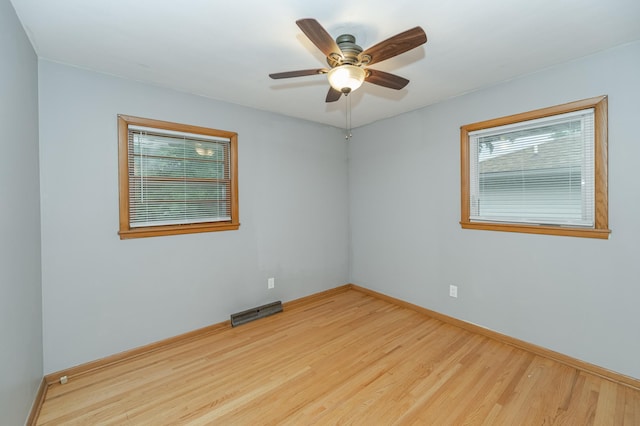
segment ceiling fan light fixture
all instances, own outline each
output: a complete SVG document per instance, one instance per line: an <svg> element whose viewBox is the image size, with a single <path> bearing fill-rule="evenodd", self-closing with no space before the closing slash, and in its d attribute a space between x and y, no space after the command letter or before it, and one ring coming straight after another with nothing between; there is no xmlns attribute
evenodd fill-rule
<svg viewBox="0 0 640 426"><path fill-rule="evenodd" d="M365 80L366 72L363 68L356 66L346 64L348 65L342 65L331 69L328 73L328 80L330 84L334 89L343 93L347 94L359 88Z"/></svg>

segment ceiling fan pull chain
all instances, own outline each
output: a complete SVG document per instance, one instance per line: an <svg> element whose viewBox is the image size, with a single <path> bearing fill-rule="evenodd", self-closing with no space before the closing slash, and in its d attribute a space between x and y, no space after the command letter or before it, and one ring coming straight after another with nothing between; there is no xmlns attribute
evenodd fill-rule
<svg viewBox="0 0 640 426"><path fill-rule="evenodd" d="M350 96L346 95L345 94L346 102L346 112L345 121L346 133L345 138L347 141L351 139L352 135L351 130L351 100Z"/></svg>

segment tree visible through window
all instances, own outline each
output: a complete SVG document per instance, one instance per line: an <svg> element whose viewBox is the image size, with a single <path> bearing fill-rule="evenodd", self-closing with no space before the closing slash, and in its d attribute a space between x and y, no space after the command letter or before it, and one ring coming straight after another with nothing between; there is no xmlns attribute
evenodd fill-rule
<svg viewBox="0 0 640 426"><path fill-rule="evenodd" d="M120 238L130 238L237 229L239 227L237 193L237 135L231 132L126 116L119 116L120 206Z"/></svg>
<svg viewBox="0 0 640 426"><path fill-rule="evenodd" d="M607 219L607 119L606 96L559 106L461 127L462 201L461 226L466 228L607 238L609 233Z"/></svg>

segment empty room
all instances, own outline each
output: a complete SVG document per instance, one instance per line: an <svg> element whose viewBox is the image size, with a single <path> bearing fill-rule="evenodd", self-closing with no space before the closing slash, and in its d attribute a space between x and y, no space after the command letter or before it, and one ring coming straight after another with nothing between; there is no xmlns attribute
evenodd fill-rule
<svg viewBox="0 0 640 426"><path fill-rule="evenodd" d="M637 175L640 146L634 125L640 115L640 1L383 1L169 2L107 0L0 0L0 127L3 133L0 171L0 425L407 425L640 425L640 194Z"/></svg>

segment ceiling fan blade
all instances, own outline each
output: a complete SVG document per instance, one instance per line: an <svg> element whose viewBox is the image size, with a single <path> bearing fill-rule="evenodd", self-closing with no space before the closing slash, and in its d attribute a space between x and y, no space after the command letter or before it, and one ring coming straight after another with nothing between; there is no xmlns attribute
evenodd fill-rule
<svg viewBox="0 0 640 426"><path fill-rule="evenodd" d="M399 90L405 87L409 82L409 80L394 74L372 69L367 69L368 75L365 79L365 81L374 84L392 89Z"/></svg>
<svg viewBox="0 0 640 426"><path fill-rule="evenodd" d="M342 94L343 93L337 90L332 87L330 87L326 97L326 102L334 102L339 100Z"/></svg>
<svg viewBox="0 0 640 426"><path fill-rule="evenodd" d="M335 41L329 34L315 19L308 18L306 19L301 19L296 21L296 23L303 32L314 45L328 57L332 57L335 59L343 57L341 50Z"/></svg>
<svg viewBox="0 0 640 426"><path fill-rule="evenodd" d="M296 77L312 75L323 74L327 73L329 70L322 68L320 69L312 69L292 71L276 73L268 74L273 79L279 79Z"/></svg>
<svg viewBox="0 0 640 426"><path fill-rule="evenodd" d="M383 61L408 51L426 43L427 39L426 34L422 28L418 26L398 34L379 43L367 49L358 56L361 60L367 55L372 59L366 64L369 65Z"/></svg>

